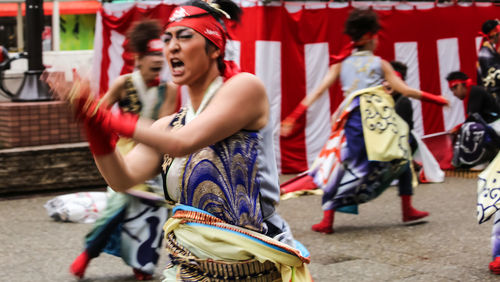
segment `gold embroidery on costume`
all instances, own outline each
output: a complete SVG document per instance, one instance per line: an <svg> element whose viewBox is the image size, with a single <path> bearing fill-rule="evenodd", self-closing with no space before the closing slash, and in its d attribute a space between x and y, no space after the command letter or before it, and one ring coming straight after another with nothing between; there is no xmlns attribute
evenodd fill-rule
<svg viewBox="0 0 500 282"><path fill-rule="evenodd" d="M172 121L170 125L173 129L177 129L183 126L183 122L185 118L187 112L187 108L182 108L176 115ZM163 159L162 167L163 173L165 173L166 174L172 163L174 158L172 157L168 154L164 154Z"/></svg>
<svg viewBox="0 0 500 282"><path fill-rule="evenodd" d="M258 171L257 160L257 146L259 138L256 133L239 132L213 145L204 148L189 156L183 177L180 203L202 209L231 224L244 227L252 230L261 231L262 227L262 218L259 199L259 192L260 182L257 176Z"/></svg>
<svg viewBox="0 0 500 282"><path fill-rule="evenodd" d="M484 78L483 79L483 86L487 88L496 86L496 82L499 78L500 80L500 69L496 69L493 67L492 67L488 69L488 73L486 77Z"/></svg>
<svg viewBox="0 0 500 282"><path fill-rule="evenodd" d="M137 93L137 91L134 86L132 80L132 76L130 76L126 78L125 83L125 90L126 96L124 100L120 101L120 108L125 112L130 112L135 114L139 114L142 108L142 104Z"/></svg>

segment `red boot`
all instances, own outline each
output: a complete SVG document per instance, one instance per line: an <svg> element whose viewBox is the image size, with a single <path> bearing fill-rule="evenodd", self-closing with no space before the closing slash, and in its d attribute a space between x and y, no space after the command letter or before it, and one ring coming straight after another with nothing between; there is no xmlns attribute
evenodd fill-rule
<svg viewBox="0 0 500 282"><path fill-rule="evenodd" d="M333 210L325 210L324 212L324 216L321 222L317 224L312 225L312 231L328 234L334 233L333 226L334 216L335 210L331 209Z"/></svg>
<svg viewBox="0 0 500 282"><path fill-rule="evenodd" d="M489 267L490 271L497 275L500 275L500 257L495 257L495 258L491 263L490 261Z"/></svg>
<svg viewBox="0 0 500 282"><path fill-rule="evenodd" d="M138 269L134 268L133 267L133 271L135 276L137 280L142 281L151 280L153 278L152 274L149 274L142 271Z"/></svg>
<svg viewBox="0 0 500 282"><path fill-rule="evenodd" d="M403 218L403 222L405 222L417 220L428 216L430 212L421 211L417 210L412 206L411 201L411 195L401 195L401 199Z"/></svg>
<svg viewBox="0 0 500 282"><path fill-rule="evenodd" d="M79 278L83 278L86 269L90 261L90 259L87 252L85 251L84 251L74 260L70 267L70 273L71 273Z"/></svg>

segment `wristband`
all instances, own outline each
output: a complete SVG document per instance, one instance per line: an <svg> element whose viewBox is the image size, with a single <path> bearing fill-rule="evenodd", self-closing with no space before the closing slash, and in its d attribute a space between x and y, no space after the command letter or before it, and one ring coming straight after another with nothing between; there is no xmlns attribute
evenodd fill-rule
<svg viewBox="0 0 500 282"><path fill-rule="evenodd" d="M424 91L421 91L421 96L420 100L423 101L430 102L441 106L446 105L448 104L448 100L445 98L439 95L435 95Z"/></svg>
<svg viewBox="0 0 500 282"><path fill-rule="evenodd" d="M84 125L85 132L87 137L87 141L89 142L89 148L94 156L100 156L109 154L114 152L118 138L116 134L112 132L107 132L98 127L92 127L87 121Z"/></svg>
<svg viewBox="0 0 500 282"><path fill-rule="evenodd" d="M307 108L307 106L302 103L298 103L300 104L292 111L293 112L286 117L288 118L285 118L284 122L286 121L290 123L294 123L306 112Z"/></svg>

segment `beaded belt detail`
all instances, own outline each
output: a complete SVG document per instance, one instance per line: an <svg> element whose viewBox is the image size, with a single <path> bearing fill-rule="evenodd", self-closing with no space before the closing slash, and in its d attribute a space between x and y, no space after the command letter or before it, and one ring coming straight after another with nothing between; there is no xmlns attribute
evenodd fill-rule
<svg viewBox="0 0 500 282"><path fill-rule="evenodd" d="M217 261L210 259L198 259L188 250L178 244L172 231L166 237L166 247L170 254L170 263L166 266L169 268L176 266L181 267L179 272L181 281L237 281L241 280L255 282L273 281L281 278L281 275L273 263L269 261L262 263L254 259L240 262Z"/></svg>

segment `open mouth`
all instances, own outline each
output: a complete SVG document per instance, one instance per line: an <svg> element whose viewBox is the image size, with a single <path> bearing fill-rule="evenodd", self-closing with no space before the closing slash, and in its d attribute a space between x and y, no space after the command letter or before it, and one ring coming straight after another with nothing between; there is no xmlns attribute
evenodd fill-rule
<svg viewBox="0 0 500 282"><path fill-rule="evenodd" d="M162 68L163 67L151 67L150 70L152 72L160 72Z"/></svg>
<svg viewBox="0 0 500 282"><path fill-rule="evenodd" d="M172 75L176 76L181 75L184 73L184 63L180 60L176 58L170 60L170 64L172 69Z"/></svg>

